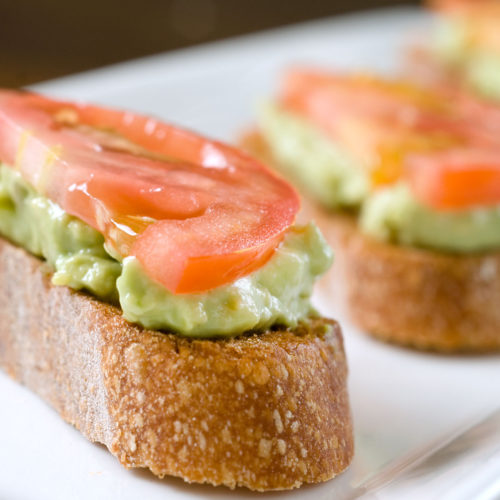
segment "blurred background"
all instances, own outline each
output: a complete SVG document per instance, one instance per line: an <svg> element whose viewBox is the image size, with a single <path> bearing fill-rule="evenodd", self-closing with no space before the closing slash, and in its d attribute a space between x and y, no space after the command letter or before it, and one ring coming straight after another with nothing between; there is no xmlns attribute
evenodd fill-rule
<svg viewBox="0 0 500 500"><path fill-rule="evenodd" d="M378 7L419 4L419 1L383 0L145 0L0 0L0 87L17 87L142 56L317 18Z"/></svg>

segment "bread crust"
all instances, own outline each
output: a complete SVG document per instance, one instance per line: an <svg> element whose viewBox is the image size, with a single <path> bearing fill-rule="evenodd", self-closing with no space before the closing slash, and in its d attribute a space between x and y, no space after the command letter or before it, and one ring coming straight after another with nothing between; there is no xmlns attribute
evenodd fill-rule
<svg viewBox="0 0 500 500"><path fill-rule="evenodd" d="M364 331L382 340L419 349L443 352L489 352L500 351L500 258L500 252L469 255L456 255L381 242L367 236L359 230L355 216L328 212L306 196L303 200L302 217L306 220L315 220L335 252L334 275L330 274L322 286L331 293L331 280L340 278L343 293L334 295L340 297L352 321ZM258 132L251 132L242 139L242 146L268 163L272 161L269 149Z"/></svg>
<svg viewBox="0 0 500 500"><path fill-rule="evenodd" d="M64 287L52 286L46 264L0 238L0 367L11 376L37 393L90 440L104 443L125 467L147 467L157 476L174 475L187 481L263 490L287 489L332 478L347 467L353 455L352 427L346 384L347 368L340 328L335 321L314 318L294 330L282 329L226 340L190 340L171 334L145 330L124 320L118 308Z"/></svg>

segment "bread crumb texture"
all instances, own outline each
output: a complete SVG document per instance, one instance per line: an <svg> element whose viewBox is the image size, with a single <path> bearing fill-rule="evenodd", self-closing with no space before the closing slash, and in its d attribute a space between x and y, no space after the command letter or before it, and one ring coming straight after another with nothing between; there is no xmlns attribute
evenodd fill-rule
<svg viewBox="0 0 500 500"><path fill-rule="evenodd" d="M90 440L104 443L124 466L149 468L156 476L174 475L188 481L233 487L244 486L254 490L288 489L329 479L346 469L352 458L353 448L352 426L346 386L347 369L340 328L335 321L312 318L294 330L280 329L233 339L209 340L191 340L168 334L144 330L125 321L117 308L63 287L52 286L41 262L20 249L2 240L0 244L0 319L0 366L13 377L39 394Z"/></svg>

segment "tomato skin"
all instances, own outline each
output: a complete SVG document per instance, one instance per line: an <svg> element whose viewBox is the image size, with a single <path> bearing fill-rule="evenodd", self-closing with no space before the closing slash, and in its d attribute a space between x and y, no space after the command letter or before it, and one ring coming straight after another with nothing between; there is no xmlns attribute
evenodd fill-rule
<svg viewBox="0 0 500 500"><path fill-rule="evenodd" d="M405 178L416 198L423 203L437 210L456 210L467 209L478 206L490 206L500 204L500 155L495 151L475 151L470 150L456 150L425 156L415 156L408 159L405 174Z"/></svg>
<svg viewBox="0 0 500 500"><path fill-rule="evenodd" d="M37 95L0 90L0 159L18 169L28 182L67 211L101 232L109 245L123 256L133 255L140 261L148 275L174 293L202 292L234 281L260 267L270 258L299 209L299 197L290 185L258 162L234 148L148 117L89 105L57 101Z"/></svg>

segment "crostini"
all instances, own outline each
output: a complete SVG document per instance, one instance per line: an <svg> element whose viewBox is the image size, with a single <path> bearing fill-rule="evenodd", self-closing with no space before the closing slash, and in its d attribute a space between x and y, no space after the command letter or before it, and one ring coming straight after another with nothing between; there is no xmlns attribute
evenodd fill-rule
<svg viewBox="0 0 500 500"><path fill-rule="evenodd" d="M102 443L127 467L148 467L156 476L172 475L196 482L264 490L287 489L332 478L348 467L354 450L346 382L347 370L340 328L335 321L318 317L309 302L313 283L331 264L332 254L315 225L298 226L294 223L300 200L292 187L257 161L234 148L148 117L89 105L58 101L34 94L3 90L0 94L0 368L36 392L90 440Z"/></svg>
<svg viewBox="0 0 500 500"><path fill-rule="evenodd" d="M382 339L417 348L441 351L490 351L500 349L500 315L495 304L500 298L500 139L497 133L500 116L499 109L460 91L442 87L432 90L406 82L363 75L340 75L317 70L300 68L289 71L284 78L276 101L261 107L257 129L242 140L248 150L267 158L302 188L310 210L336 252L351 317L362 329Z"/></svg>

